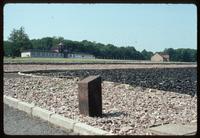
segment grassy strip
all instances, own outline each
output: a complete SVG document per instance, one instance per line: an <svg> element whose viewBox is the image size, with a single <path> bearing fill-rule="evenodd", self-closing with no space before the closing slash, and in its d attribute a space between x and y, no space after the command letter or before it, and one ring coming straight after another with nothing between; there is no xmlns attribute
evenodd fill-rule
<svg viewBox="0 0 200 138"><path fill-rule="evenodd" d="M89 60L87 59L88 60L82 59L84 60L77 59L73 59L57 58L12 58L14 59L10 58L4 58L4 62L13 63L23 63L36 62L41 63L45 62L49 62L53 63L56 62L60 63L75 62L81 62L79 61L84 62L91 62L90 58Z"/></svg>
<svg viewBox="0 0 200 138"><path fill-rule="evenodd" d="M16 58L5 58L4 56L4 63L124 63L135 62L132 60L120 60L104 59L82 59L66 58L18 58L20 57Z"/></svg>

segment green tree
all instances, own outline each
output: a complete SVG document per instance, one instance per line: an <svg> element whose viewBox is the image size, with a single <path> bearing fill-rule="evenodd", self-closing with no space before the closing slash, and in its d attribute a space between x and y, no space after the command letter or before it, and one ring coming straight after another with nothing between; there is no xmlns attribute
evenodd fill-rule
<svg viewBox="0 0 200 138"><path fill-rule="evenodd" d="M177 61L178 60L177 56L176 52L177 54L176 50L175 50L172 48L166 48L164 51L165 54L166 52L169 56L169 60L172 61Z"/></svg>
<svg viewBox="0 0 200 138"><path fill-rule="evenodd" d="M8 40L11 44L13 48L12 49L12 55L15 56L20 56L20 54L23 50L27 50L32 48L32 45L27 34L25 32L24 28L22 27L21 26L19 30L13 29L13 30L10 35L8 39Z"/></svg>
<svg viewBox="0 0 200 138"><path fill-rule="evenodd" d="M147 51L145 49L140 53L143 55L143 59L146 60L150 60L153 55L153 52Z"/></svg>
<svg viewBox="0 0 200 138"><path fill-rule="evenodd" d="M177 49L169 48L167 49L165 49L164 52L169 54L170 58L170 61L174 61L189 62L193 62L197 61L196 56L197 50L193 49L186 48L188 49L182 48Z"/></svg>
<svg viewBox="0 0 200 138"><path fill-rule="evenodd" d="M11 42L7 41L4 41L3 45L4 51L3 52L4 56L8 56L8 57L12 56L13 47L12 46Z"/></svg>
<svg viewBox="0 0 200 138"><path fill-rule="evenodd" d="M54 36L52 40L52 43L53 47L57 46L60 42L64 42L65 41L63 37L56 37Z"/></svg>
<svg viewBox="0 0 200 138"><path fill-rule="evenodd" d="M53 46L53 38L49 37L45 37L41 39L35 39L31 40L32 46L33 49L36 50L46 50L46 51L50 50Z"/></svg>

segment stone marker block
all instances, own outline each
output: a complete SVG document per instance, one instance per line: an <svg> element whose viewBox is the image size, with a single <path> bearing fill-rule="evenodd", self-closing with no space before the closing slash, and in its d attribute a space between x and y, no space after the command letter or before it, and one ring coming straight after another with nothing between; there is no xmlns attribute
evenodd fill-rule
<svg viewBox="0 0 200 138"><path fill-rule="evenodd" d="M79 109L81 114L87 115L92 117L97 116L101 117L102 115L102 96L101 81L101 77L99 76L90 76L78 82L78 91L79 105Z"/></svg>
<svg viewBox="0 0 200 138"><path fill-rule="evenodd" d="M195 135L195 134L197 131L197 126L193 125L189 125L173 124L168 124L160 126L157 127L153 127L149 129L151 132L157 135Z"/></svg>

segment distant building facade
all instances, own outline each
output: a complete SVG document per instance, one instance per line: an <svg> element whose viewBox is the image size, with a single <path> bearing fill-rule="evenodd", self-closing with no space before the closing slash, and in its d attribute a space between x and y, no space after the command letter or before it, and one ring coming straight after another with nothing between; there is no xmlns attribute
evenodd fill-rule
<svg viewBox="0 0 200 138"><path fill-rule="evenodd" d="M91 59L95 58L95 56L90 54L82 53L76 53L70 52L66 49L64 49L64 45L63 43L59 43L56 47L51 48L51 51L36 51L32 50L26 51L21 52L21 57L31 57L46 58L78 58Z"/></svg>
<svg viewBox="0 0 200 138"><path fill-rule="evenodd" d="M169 61L169 55L164 53L157 53L151 57L151 61L158 62L165 62Z"/></svg>
<svg viewBox="0 0 200 138"><path fill-rule="evenodd" d="M43 58L75 58L90 59L95 59L95 56L91 55L92 54L78 53L64 53L66 54L54 52L38 51L24 51L22 52L21 53L21 57L28 57Z"/></svg>
<svg viewBox="0 0 200 138"><path fill-rule="evenodd" d="M64 54L62 53L51 52L43 51L35 51L29 50L31 51L25 51L21 52L21 57L30 57L45 58L63 58L64 56Z"/></svg>

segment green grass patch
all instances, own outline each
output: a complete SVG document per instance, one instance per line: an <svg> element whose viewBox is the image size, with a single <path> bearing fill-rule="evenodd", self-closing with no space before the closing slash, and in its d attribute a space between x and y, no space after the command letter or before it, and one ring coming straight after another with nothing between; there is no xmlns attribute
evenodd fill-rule
<svg viewBox="0 0 200 138"><path fill-rule="evenodd" d="M22 57L12 58L4 57L4 63L117 63L130 62L134 62L130 60L120 60L104 59L83 59L67 58L20 58Z"/></svg>

